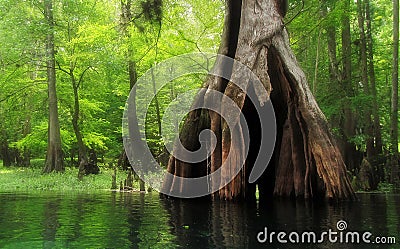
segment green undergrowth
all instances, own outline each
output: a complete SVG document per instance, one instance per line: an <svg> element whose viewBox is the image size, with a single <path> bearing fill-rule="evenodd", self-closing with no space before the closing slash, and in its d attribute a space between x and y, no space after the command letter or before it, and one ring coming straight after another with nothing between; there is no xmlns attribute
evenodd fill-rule
<svg viewBox="0 0 400 249"><path fill-rule="evenodd" d="M23 192L30 191L58 191L62 192L73 191L81 191L85 192L100 191L106 191L111 189L113 169L101 168L101 172L97 175L89 175L84 177L81 181L77 179L78 172L78 168L67 167L64 173L56 173L42 174L41 168L5 167L4 168L0 160L0 192L8 192L19 191ZM117 185L126 178L127 174L125 171L117 171ZM138 186L134 186L134 188L138 188Z"/></svg>

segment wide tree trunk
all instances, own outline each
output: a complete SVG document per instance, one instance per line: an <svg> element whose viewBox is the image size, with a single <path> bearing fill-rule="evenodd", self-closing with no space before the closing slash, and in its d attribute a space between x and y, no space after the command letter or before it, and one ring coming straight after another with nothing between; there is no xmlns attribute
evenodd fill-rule
<svg viewBox="0 0 400 249"><path fill-rule="evenodd" d="M52 0L45 0L44 3L44 13L45 19L48 25L48 31L46 39L46 62L47 70L48 92L49 113L48 130L48 143L46 159L45 166L43 170L44 173L48 173L53 171L62 172L64 171L63 153L61 146L61 140L59 120L58 115L58 111L56 87L55 56L54 41L54 30L53 9Z"/></svg>
<svg viewBox="0 0 400 249"><path fill-rule="evenodd" d="M264 104L271 100L275 108L277 129L277 140L273 155L268 168L257 181L261 198L272 195L280 196L346 198L353 198L354 194L347 176L346 168L338 148L329 130L326 119L310 91L303 72L300 68L290 47L287 32L283 23L287 2L278 0L244 0L242 1L227 1L227 7L224 31L219 53L233 58L251 69L260 80L266 91L259 90L253 82L248 79L243 83L243 75L234 66L215 64L217 71L226 70L231 77L229 82L218 77L209 77L204 87L210 91L202 90L195 100L199 102L216 101L208 93L212 90L219 91L234 101L244 114L250 133L250 141L249 152L244 166L232 181L227 182L226 177L230 171L236 170L243 154L244 134L235 140L231 138L231 133L241 134L244 130L241 121L237 121L232 131L228 128L227 121L214 111L204 110L195 110L190 113L185 121L180 136L181 143L186 149L194 151L200 147L198 136L203 129L210 128L217 139L215 148L210 159L195 165L170 157L168 171L176 176L191 178L205 175L209 171L214 172L226 163L222 169L220 179L213 179L212 184L218 184L221 188L213 194L213 198L228 199L254 198L255 186L247 181L262 141L260 122L255 111L256 107L263 111ZM166 178L163 188L164 193L176 193L187 186L180 185L184 182L179 180ZM259 103L252 103L246 95L256 94ZM221 113L230 112L221 101ZM240 89L234 82L241 82L245 90ZM262 92L266 92L268 96L263 96ZM233 154L232 158L227 156Z"/></svg>

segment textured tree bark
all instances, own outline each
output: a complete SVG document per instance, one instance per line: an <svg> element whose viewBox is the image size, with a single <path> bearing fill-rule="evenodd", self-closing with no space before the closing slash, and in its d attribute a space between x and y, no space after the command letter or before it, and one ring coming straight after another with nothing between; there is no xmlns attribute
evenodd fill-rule
<svg viewBox="0 0 400 249"><path fill-rule="evenodd" d="M54 28L53 11L52 0L47 0L43 2L45 7L44 13L45 19L48 25L49 30L46 39L46 52L47 62L46 60L48 83L49 111L48 134L48 143L46 159L45 166L43 170L44 173L48 173L54 171L59 172L63 172L64 170L63 152L61 146L61 141L60 128L58 116L58 108L56 88L55 56L54 45Z"/></svg>
<svg viewBox="0 0 400 249"><path fill-rule="evenodd" d="M196 110L189 113L181 131L180 138L186 149L193 151L199 149L198 135L204 128L210 128L217 137L217 145L211 156L210 166L211 172L216 171L228 159L227 154L233 153L227 168L222 168L221 178L211 183L223 187L214 193L212 197L229 200L254 198L255 186L248 183L247 178L258 152L260 140L260 125L254 113L254 105L263 106L270 98L274 105L278 130L276 147L268 169L258 181L261 197L272 193L278 196L292 196L308 198L324 196L330 198L353 198L354 194L347 176L346 168L336 144L330 132L325 118L310 91L303 72L300 68L290 47L287 33L283 23L286 2L275 0L245 0L241 1L228 1L223 35L219 53L233 58L248 67L257 75L269 95L264 97L251 81L245 82L245 93L234 83L243 78L241 74L234 66L228 69L217 61L214 67L218 70L230 70L231 78L229 82L216 77L209 77L195 102L216 101L206 90L211 89L219 91L234 101L242 110L250 127L250 150L244 167L232 181L228 182L224 179L230 170L234 170L243 155L243 139L231 140L230 132L225 120L215 112L206 110ZM172 156L168 164L168 171L176 176L189 177L197 177L205 175L209 169L206 160L195 165L178 160ZM163 188L167 191L175 192L184 189L182 182L174 178L165 180ZM248 94L255 94L260 102L250 104L247 97ZM241 134L243 128L242 123L238 120L234 129ZM221 103L221 113L227 112L225 105Z"/></svg>

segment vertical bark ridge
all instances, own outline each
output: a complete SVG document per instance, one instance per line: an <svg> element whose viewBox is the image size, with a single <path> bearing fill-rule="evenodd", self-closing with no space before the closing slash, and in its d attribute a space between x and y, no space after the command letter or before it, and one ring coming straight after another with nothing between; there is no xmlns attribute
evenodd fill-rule
<svg viewBox="0 0 400 249"><path fill-rule="evenodd" d="M241 12L241 1L227 1L227 10L225 16L225 25L219 50L219 54L234 58L236 51L238 40L238 36L240 24ZM222 164L222 157L221 159L222 149L221 116L216 112L209 110L210 122L210 129L214 132L217 141L216 146L210 158L210 173L215 172ZM217 77L211 77L209 81L209 88L220 92L224 92L228 84L227 80ZM232 67L225 65L219 65L217 60L215 67L219 70L227 70L223 75L230 75L232 71ZM218 187L221 183L221 179L212 179L212 184ZM210 96L206 94L205 101L217 101ZM215 193L212 197L216 198Z"/></svg>
<svg viewBox="0 0 400 249"><path fill-rule="evenodd" d="M190 112L185 120L185 122L179 136L183 146L190 151L194 151L200 148L200 144L198 140L199 135L202 130L210 128L210 120L208 112L205 110L195 110ZM205 175L207 172L207 166L206 161L194 164L187 163L177 159L175 157L171 156L168 163L167 171L175 176L186 177L197 177ZM165 192L177 193L182 192L184 187L182 182L178 178L174 177L170 178L165 179L163 186ZM206 92L204 87L199 93L195 101L200 103L204 101L205 92ZM199 170L196 171L192 170L193 166L194 167Z"/></svg>
<svg viewBox="0 0 400 249"><path fill-rule="evenodd" d="M317 188L319 193L323 193L327 198L354 198L354 192L347 176L346 167L336 144L329 130L326 119L316 103L308 87L304 74L296 61L293 53L289 47L289 43L286 31L284 30L281 35L274 36L273 42L273 46L282 62L283 68L291 88L297 98L296 108L299 116L298 122L305 128L301 135L306 138L304 150L305 155L309 154L309 159L307 163L308 170L316 169L318 176L316 184L311 182L312 189ZM305 197L309 196L311 197L318 196L317 192L304 193ZM278 186L283 183L278 181L275 190L275 194L280 194ZM323 184L317 183L322 180Z"/></svg>
<svg viewBox="0 0 400 249"><path fill-rule="evenodd" d="M235 57L235 60L251 69L260 80L262 84L267 91L267 96L261 95L262 91L256 87L254 89L261 106L269 99L269 94L272 89L269 76L267 72L268 68L267 58L268 54L268 47L273 36L281 30L283 26L283 21L277 9L274 1L265 1L243 0L242 5L239 34ZM239 70L238 65L234 64L230 81L224 92L224 94L234 101L241 109L243 108L249 86L252 85L250 81L251 77ZM220 199L235 199L244 196L239 193L246 193L246 184L239 184L241 175L246 175L245 169L250 167L243 167L246 168L236 177L237 181L233 181L226 185L222 181L220 186L224 186L219 192ZM231 146L238 150L235 146L239 146L241 143L231 145L229 137L222 135L222 161L226 160L227 154L223 152ZM231 112L223 103L221 113L229 115ZM228 194L231 188L236 189L237 193L232 196ZM241 90L236 84L240 83L244 90ZM234 167L233 162L229 162L230 167ZM237 122L240 117L233 117ZM223 129L226 121L222 120ZM224 177L224 171L221 176Z"/></svg>

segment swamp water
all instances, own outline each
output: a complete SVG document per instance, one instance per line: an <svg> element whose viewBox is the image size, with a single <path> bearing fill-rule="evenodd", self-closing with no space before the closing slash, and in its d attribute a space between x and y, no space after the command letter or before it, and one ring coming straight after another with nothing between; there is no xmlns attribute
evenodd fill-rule
<svg viewBox="0 0 400 249"><path fill-rule="evenodd" d="M359 201L329 204L312 202L275 200L270 203L252 205L240 203L210 202L191 200L161 199L157 193L143 194L137 193L98 192L94 193L70 193L66 194L52 193L0 193L0 248L211 248L382 248L400 248L400 194L358 194ZM371 233L370 244L365 244L360 236L360 243L345 243L346 232L358 232L361 237L366 232ZM337 233L335 242L330 242L327 233L322 243L318 243L321 234L330 230ZM374 239L380 236L389 241L390 237L396 237L396 244L377 244ZM297 233L300 241L303 235L305 243L292 243L289 239L296 240L296 236L290 233ZM287 235L281 238L288 243L278 242L278 232L283 232ZM310 230L316 234L316 243L312 243L313 237L308 238ZM340 230L344 233L341 244L339 235Z"/></svg>

